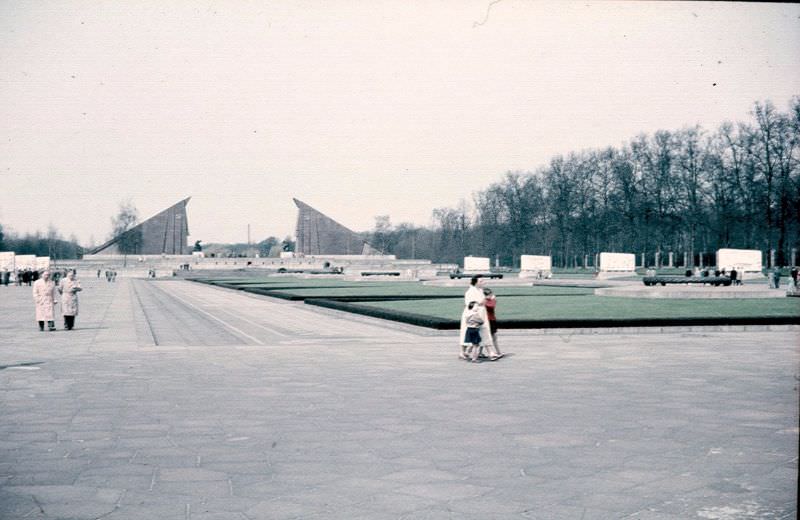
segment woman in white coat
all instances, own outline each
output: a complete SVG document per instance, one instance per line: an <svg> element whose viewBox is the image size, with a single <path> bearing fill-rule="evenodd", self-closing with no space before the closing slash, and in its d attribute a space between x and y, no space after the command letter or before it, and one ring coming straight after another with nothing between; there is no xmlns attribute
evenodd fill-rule
<svg viewBox="0 0 800 520"><path fill-rule="evenodd" d="M471 302L475 302L479 307L484 322L480 330L481 344L487 351L488 357L497 359L498 355L495 350L490 329L488 317L484 306L485 296L482 287L482 279L478 277L472 277L470 281L470 286L466 292L464 298L465 309ZM466 338L466 319L462 314L459 337L460 349L459 357L466 360L466 348L472 345L465 342Z"/></svg>
<svg viewBox="0 0 800 520"><path fill-rule="evenodd" d="M58 290L62 297L61 303L64 320L64 326L66 330L72 330L75 322L75 318L78 314L78 298L77 293L82 290L80 283L76 278L76 272L74 269L69 271L67 275L62 281Z"/></svg>
<svg viewBox="0 0 800 520"><path fill-rule="evenodd" d="M36 319L38 322L40 332L44 330L44 322L47 321L49 331L55 331L54 316L54 311L57 300L56 294L57 289L54 283L50 278L50 272L45 270L42 275L33 285L33 297L36 308Z"/></svg>

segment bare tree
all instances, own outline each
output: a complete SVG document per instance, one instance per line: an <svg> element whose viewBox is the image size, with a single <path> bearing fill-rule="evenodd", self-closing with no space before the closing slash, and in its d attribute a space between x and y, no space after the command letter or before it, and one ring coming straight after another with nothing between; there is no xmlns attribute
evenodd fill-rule
<svg viewBox="0 0 800 520"><path fill-rule="evenodd" d="M382 254L386 254L392 251L393 247L392 224L391 224L389 215L381 215L375 217L375 223L372 235L373 245L377 247Z"/></svg>
<svg viewBox="0 0 800 520"><path fill-rule="evenodd" d="M138 211L132 201L128 200L120 202L118 213L112 219L112 237L119 237L117 241L119 252L126 256L129 254L137 254L141 248L142 240L142 236L141 229L137 227L139 223Z"/></svg>
<svg viewBox="0 0 800 520"><path fill-rule="evenodd" d="M715 133L707 133L699 126L638 136L622 149L609 148L554 157L549 164L533 173L507 172L501 181L473 194L476 218L471 222L463 203L457 208L439 208L433 212L434 224L428 232L433 240L432 258L453 261L465 253L495 256L515 262L521 253L536 252L553 255L554 266L577 266L582 259L605 250L646 253L646 262L651 262L659 252L683 252L692 266L701 252L709 253L721 247L757 248L777 251L776 263L786 265L789 251L800 248L800 96L793 99L787 113L781 113L769 102L755 103L752 123L724 123Z"/></svg>

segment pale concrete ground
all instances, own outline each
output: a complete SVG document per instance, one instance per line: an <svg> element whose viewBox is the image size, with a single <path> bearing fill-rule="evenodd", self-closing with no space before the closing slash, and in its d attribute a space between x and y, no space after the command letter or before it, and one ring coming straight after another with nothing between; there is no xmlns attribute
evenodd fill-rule
<svg viewBox="0 0 800 520"><path fill-rule="evenodd" d="M456 360L455 332L439 333L186 282L119 279L115 285L85 277L77 330L39 333L33 321L30 288L0 288L0 518L200 520L326 518L369 519L400 518L645 519L649 520L795 518L798 459L798 385L800 330L796 327L696 330L685 333L617 330L604 333L501 331L502 347L510 356L498 362L473 365Z"/></svg>

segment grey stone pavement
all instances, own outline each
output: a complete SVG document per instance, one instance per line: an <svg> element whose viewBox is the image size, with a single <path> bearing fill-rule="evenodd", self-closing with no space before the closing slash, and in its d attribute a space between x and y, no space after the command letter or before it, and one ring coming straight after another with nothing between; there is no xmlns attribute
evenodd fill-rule
<svg viewBox="0 0 800 520"><path fill-rule="evenodd" d="M798 386L800 330L796 327L670 330L554 331L500 331L506 358L494 363L469 364L456 360L456 332L440 333L182 281L119 280L115 285L85 277L76 331L39 332L34 323L30 288L0 287L0 519L154 519L163 520L520 518L525 519L795 519L798 466Z"/></svg>

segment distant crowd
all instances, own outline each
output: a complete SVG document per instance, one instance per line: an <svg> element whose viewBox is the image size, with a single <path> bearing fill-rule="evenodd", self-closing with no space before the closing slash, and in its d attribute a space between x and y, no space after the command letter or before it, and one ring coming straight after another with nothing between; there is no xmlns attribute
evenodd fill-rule
<svg viewBox="0 0 800 520"><path fill-rule="evenodd" d="M117 272L113 270L106 270L105 273L105 277L107 282L116 282ZM97 278L99 279L101 275L102 270L98 268L97 273Z"/></svg>
<svg viewBox="0 0 800 520"><path fill-rule="evenodd" d="M6 286L11 285L24 286L22 285L30 286L40 278L43 272L50 272L50 277L57 286L61 279L67 276L69 269L53 270L41 270L25 268L18 270L10 271L7 269L0 270L0 284ZM107 282L116 282L117 272L113 270L105 270L104 275ZM104 270L97 269L97 278L99 279ZM155 271L151 270L152 274L148 273L148 277L155 277Z"/></svg>
<svg viewBox="0 0 800 520"><path fill-rule="evenodd" d="M0 283L6 286L13 284L20 286L24 285L31 286L33 282L39 279L41 274L39 270L26 268L21 270L11 271L4 269L0 272Z"/></svg>

